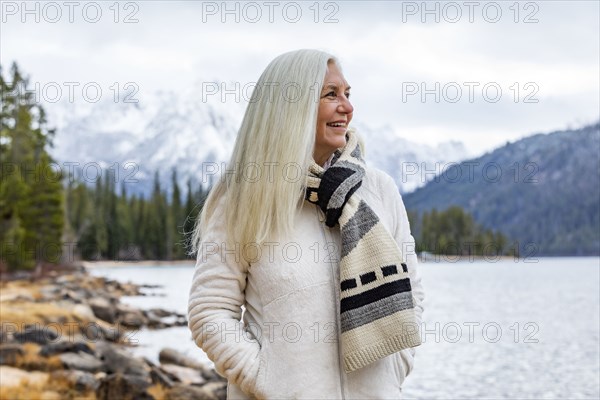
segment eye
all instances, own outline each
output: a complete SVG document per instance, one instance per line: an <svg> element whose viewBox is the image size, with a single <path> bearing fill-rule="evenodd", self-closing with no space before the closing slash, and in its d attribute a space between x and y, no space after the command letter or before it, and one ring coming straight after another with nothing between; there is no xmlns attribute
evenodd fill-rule
<svg viewBox="0 0 600 400"><path fill-rule="evenodd" d="M348 92L346 93L345 94L346 98L348 98L349 99L351 94Z"/></svg>
<svg viewBox="0 0 600 400"><path fill-rule="evenodd" d="M332 91L328 93L323 97L336 97L336 95L335 91Z"/></svg>

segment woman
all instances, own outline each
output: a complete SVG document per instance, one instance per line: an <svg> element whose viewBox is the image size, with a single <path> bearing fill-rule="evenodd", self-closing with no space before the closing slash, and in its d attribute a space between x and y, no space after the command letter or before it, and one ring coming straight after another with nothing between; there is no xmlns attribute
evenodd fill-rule
<svg viewBox="0 0 600 400"><path fill-rule="evenodd" d="M334 56L317 50L298 50L281 55L272 61L261 75L245 113L225 179L218 182L205 202L193 240L198 257L189 300L189 324L194 340L214 362L217 372L228 379L228 398L399 398L403 381L413 367L414 347L420 344L418 328L421 320L423 292L416 270L417 262L405 208L392 178L383 172L365 165L357 132L349 126L353 114L348 85Z"/></svg>

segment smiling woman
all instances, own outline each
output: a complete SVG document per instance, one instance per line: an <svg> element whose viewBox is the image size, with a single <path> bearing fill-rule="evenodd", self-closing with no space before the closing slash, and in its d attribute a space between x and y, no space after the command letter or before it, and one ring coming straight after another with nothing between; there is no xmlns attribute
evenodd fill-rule
<svg viewBox="0 0 600 400"><path fill-rule="evenodd" d="M344 78L340 69L336 63L329 62L320 101L318 111L314 160L320 165L324 165L326 160L330 159L337 148L341 148L346 144L345 136L347 129L352 118L353 108L349 100L350 94L349 92L350 88Z"/></svg>
<svg viewBox="0 0 600 400"><path fill-rule="evenodd" d="M189 326L195 341L215 364L216 371L228 379L228 398L400 398L402 383L413 367L415 347L420 344L419 329L424 295L417 269L417 261L405 207L392 178L383 172L366 165L362 156L363 148L358 133L350 126L353 110L349 100L349 86L342 73L339 61L332 55L316 50L298 50L281 55L271 62L260 77L238 133L227 176L213 187L202 211L193 237L197 258L189 300ZM245 179L239 172L248 165L268 165L273 167L268 174ZM290 179L285 170L293 163L303 172L302 179ZM286 91L291 85L299 90L292 101ZM271 88L270 96L263 96L263 88Z"/></svg>

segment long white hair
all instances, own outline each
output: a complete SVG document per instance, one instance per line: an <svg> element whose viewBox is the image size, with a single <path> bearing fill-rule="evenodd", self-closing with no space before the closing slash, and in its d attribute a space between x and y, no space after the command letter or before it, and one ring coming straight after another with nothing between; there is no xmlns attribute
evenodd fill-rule
<svg viewBox="0 0 600 400"><path fill-rule="evenodd" d="M192 252L198 251L203 230L214 212L220 197L225 196L225 219L227 241L242 246L251 243L260 244L277 235L290 232L294 219L302 205L306 188L305 178L308 166L312 160L315 141L317 118L320 95L329 63L334 63L341 69L338 60L332 55L319 50L303 49L285 53L275 58L266 68L256 84L238 133L226 176L214 185L205 202L195 227L192 238Z"/></svg>

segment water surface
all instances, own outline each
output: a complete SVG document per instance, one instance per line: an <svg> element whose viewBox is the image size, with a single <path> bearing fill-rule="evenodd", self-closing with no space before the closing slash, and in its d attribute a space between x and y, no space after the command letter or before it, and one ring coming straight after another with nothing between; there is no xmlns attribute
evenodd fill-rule
<svg viewBox="0 0 600 400"><path fill-rule="evenodd" d="M426 294L422 337L424 342L417 350L416 367L403 386L404 399L461 399L465 398L508 399L600 399L600 257L581 258L541 258L527 262L505 259L495 262L461 260L457 262L448 259L420 264L419 268ZM160 307L186 314L188 296L193 270L193 266L150 266L137 265L129 267L96 268L93 273L124 281L164 285L153 292L163 296L130 297L124 299L127 303L144 308ZM161 348L167 346L186 352L209 364L209 360L193 342L187 326L156 331L140 331L133 336L140 344L136 351L156 361Z"/></svg>

